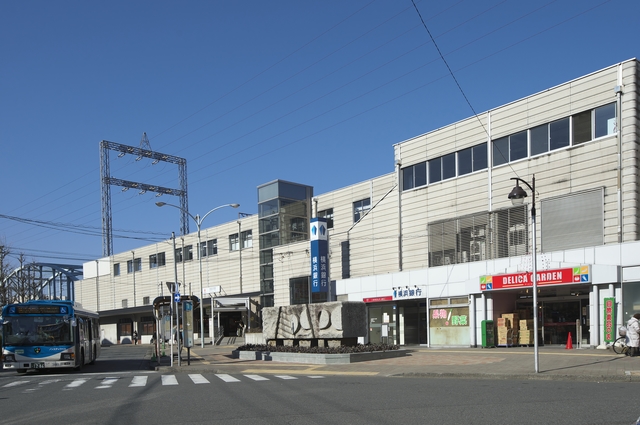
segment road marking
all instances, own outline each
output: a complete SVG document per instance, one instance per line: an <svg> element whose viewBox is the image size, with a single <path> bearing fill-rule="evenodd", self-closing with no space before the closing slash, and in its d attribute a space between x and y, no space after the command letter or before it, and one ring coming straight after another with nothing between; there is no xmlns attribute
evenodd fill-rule
<svg viewBox="0 0 640 425"><path fill-rule="evenodd" d="M130 387L142 387L146 386L147 382L148 376L134 376L129 386Z"/></svg>
<svg viewBox="0 0 640 425"><path fill-rule="evenodd" d="M251 374L246 374L248 375L243 375L255 381L268 381L269 379L265 377L259 375Z"/></svg>
<svg viewBox="0 0 640 425"><path fill-rule="evenodd" d="M66 385L63 389L64 390L69 390L80 386L88 381L90 379L79 378L81 379L76 379L70 383Z"/></svg>
<svg viewBox="0 0 640 425"><path fill-rule="evenodd" d="M15 381L10 383L3 386L3 388L12 387L24 384L31 382L30 380L24 380L22 381Z"/></svg>
<svg viewBox="0 0 640 425"><path fill-rule="evenodd" d="M314 370L317 368L310 368L308 369L295 370L287 369L246 369L238 372L245 374L257 373L274 374L306 375L307 375L311 372L320 372ZM360 376L372 376L379 375L381 372L361 372L335 371L321 370L322 375Z"/></svg>
<svg viewBox="0 0 640 425"><path fill-rule="evenodd" d="M325 377L323 376L308 376L308 378L315 379L321 379Z"/></svg>
<svg viewBox="0 0 640 425"><path fill-rule="evenodd" d="M101 385L96 387L96 389L105 389L110 388L118 381L119 377L112 377L110 378L106 378L102 380Z"/></svg>
<svg viewBox="0 0 640 425"><path fill-rule="evenodd" d="M298 378L287 375L274 375L278 378L285 380L293 380L298 379Z"/></svg>
<svg viewBox="0 0 640 425"><path fill-rule="evenodd" d="M162 385L178 385L177 379L176 379L175 375L162 375L161 377L162 381Z"/></svg>
<svg viewBox="0 0 640 425"><path fill-rule="evenodd" d="M200 374L189 374L189 376L194 383L195 384L208 384L211 382L208 380Z"/></svg>
<svg viewBox="0 0 640 425"><path fill-rule="evenodd" d="M214 375L216 376L225 382L240 382L240 380L231 376L232 375L224 374L218 374Z"/></svg>

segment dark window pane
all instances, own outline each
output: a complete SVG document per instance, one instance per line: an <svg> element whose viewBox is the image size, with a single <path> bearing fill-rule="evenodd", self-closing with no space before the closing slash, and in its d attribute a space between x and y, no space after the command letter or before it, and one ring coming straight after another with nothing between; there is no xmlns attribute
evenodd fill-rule
<svg viewBox="0 0 640 425"><path fill-rule="evenodd" d="M510 136L510 161L512 161L528 157L527 140L527 130Z"/></svg>
<svg viewBox="0 0 640 425"><path fill-rule="evenodd" d="M509 148L509 141L508 137L504 137L493 141L493 166L504 164L508 162Z"/></svg>
<svg viewBox="0 0 640 425"><path fill-rule="evenodd" d="M441 159L440 157L429 161L429 183L431 184L442 180L442 168Z"/></svg>
<svg viewBox="0 0 640 425"><path fill-rule="evenodd" d="M408 190L414 188L414 177L413 175L414 171L414 167L412 166L402 169L402 176L403 190Z"/></svg>
<svg viewBox="0 0 640 425"><path fill-rule="evenodd" d="M558 149L560 148L569 146L569 118L565 118L560 120L553 122L549 124L550 145L550 150Z"/></svg>
<svg viewBox="0 0 640 425"><path fill-rule="evenodd" d="M455 153L451 153L442 157L442 169L443 179L447 179L455 177L456 175Z"/></svg>
<svg viewBox="0 0 640 425"><path fill-rule="evenodd" d="M415 183L414 187L418 187L427 185L426 163L427 162L421 162L423 163L416 164L414 167L414 183Z"/></svg>
<svg viewBox="0 0 640 425"><path fill-rule="evenodd" d="M589 110L573 116L573 144L575 145L583 143L591 140L591 111Z"/></svg>
<svg viewBox="0 0 640 425"><path fill-rule="evenodd" d="M458 152L458 175L464 175L473 172L472 152L472 148L468 148Z"/></svg>
<svg viewBox="0 0 640 425"><path fill-rule="evenodd" d="M596 138L614 134L616 130L616 103L612 103L595 109L595 136Z"/></svg>
<svg viewBox="0 0 640 425"><path fill-rule="evenodd" d="M487 152L487 145L488 144L484 143L473 147L473 171L477 171L479 170L486 169L488 165Z"/></svg>
<svg viewBox="0 0 640 425"><path fill-rule="evenodd" d="M543 153L549 151L549 128L548 123L540 126L535 127L530 130L531 134L531 155L535 155Z"/></svg>

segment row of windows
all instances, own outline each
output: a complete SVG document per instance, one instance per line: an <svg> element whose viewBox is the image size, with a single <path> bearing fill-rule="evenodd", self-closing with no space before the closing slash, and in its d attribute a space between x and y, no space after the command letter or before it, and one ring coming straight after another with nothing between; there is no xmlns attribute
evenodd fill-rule
<svg viewBox="0 0 640 425"><path fill-rule="evenodd" d="M614 134L616 130L616 104L612 103L595 109L589 110L558 120L528 129L493 141L493 166L499 165L573 145L574 146L602 137Z"/></svg>
<svg viewBox="0 0 640 425"><path fill-rule="evenodd" d="M427 185L458 176L460 176L487 168L487 144L484 143L410 166L402 169L402 190L408 190Z"/></svg>
<svg viewBox="0 0 640 425"><path fill-rule="evenodd" d="M507 163L559 149L580 144L602 137L614 134L616 130L616 104L612 103L594 109L585 111L565 118L541 125L507 136L492 141L493 167ZM402 191L408 190L488 168L488 157L487 144L483 143L475 146L403 168L402 173Z"/></svg>
<svg viewBox="0 0 640 425"><path fill-rule="evenodd" d="M203 257L217 255L218 251L217 243L217 239L211 239L200 244L200 255ZM176 248L175 253L175 258L176 262L180 262L193 260L193 245L188 245L184 247ZM165 252L149 255L149 268L154 269L166 265L166 256ZM142 262L141 258L136 258L127 261L127 273L138 272L142 270ZM243 249L252 247L252 230L241 232L241 244ZM238 233L229 236L229 251L238 251ZM120 263L113 264L113 272L114 276L120 275Z"/></svg>

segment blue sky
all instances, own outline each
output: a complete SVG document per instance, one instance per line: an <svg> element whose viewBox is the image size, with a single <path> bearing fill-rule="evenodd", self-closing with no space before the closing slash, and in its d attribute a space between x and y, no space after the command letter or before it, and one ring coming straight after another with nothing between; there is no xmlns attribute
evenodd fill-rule
<svg viewBox="0 0 640 425"><path fill-rule="evenodd" d="M393 144L625 60L638 56L640 2L636 0L509 0L415 1L437 48L410 0L292 1L115 1L107 2L36 1L0 3L0 244L11 248L13 263L21 252L28 260L76 264L102 257L100 163L99 141L104 140L137 147L145 131L153 150L187 159L189 210L194 216L226 203L241 203L239 210L224 208L211 214L202 225L207 227L236 219L238 212L257 213L257 186L277 178L311 185L318 195L393 171ZM154 202L180 203L177 198L111 187L115 253L121 252L180 233L179 212L171 208L156 208ZM111 177L179 188L176 166L110 154ZM465 95L460 91L437 49L441 51Z"/></svg>

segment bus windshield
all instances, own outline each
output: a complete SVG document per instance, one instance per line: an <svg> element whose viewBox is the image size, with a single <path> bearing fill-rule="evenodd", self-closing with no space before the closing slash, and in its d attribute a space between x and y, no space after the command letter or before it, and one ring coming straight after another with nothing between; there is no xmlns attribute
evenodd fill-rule
<svg viewBox="0 0 640 425"><path fill-rule="evenodd" d="M3 323L3 329L4 345L9 346L57 345L69 345L73 344L71 329L71 325L68 320L65 321L63 317L49 316L40 317L36 316L21 316L19 317L5 317Z"/></svg>

